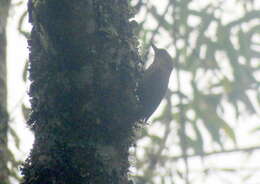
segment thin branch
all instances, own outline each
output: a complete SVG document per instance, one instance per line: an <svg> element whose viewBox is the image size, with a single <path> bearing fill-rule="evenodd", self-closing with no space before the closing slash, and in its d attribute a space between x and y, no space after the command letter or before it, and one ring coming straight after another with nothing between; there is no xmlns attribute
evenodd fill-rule
<svg viewBox="0 0 260 184"><path fill-rule="evenodd" d="M194 157L200 156L201 158L201 156L205 157L214 155L219 154L231 153L240 152L251 152L256 150L260 150L260 145L258 146L254 146L246 148L238 148L226 150L218 151L216 151L204 153L203 154L202 156L201 153L197 153L188 155L184 155L189 158ZM177 160L185 158L184 157L183 155L179 155L181 156L172 157L173 160Z"/></svg>

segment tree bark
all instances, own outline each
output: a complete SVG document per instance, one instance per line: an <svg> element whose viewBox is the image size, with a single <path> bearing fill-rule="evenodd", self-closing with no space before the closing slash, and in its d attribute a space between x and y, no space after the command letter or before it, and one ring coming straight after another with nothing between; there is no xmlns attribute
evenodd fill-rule
<svg viewBox="0 0 260 184"><path fill-rule="evenodd" d="M141 67L142 63L137 50L138 42L133 32L137 24L128 20L134 15L128 0L61 0L57 1L49 0L29 0L29 19L33 26L29 42L30 52L30 65L29 69L31 84L29 93L31 97L32 113L27 123L35 133L35 142L30 155L22 168L23 184L59 183L78 184L86 183L99 184L125 184L130 183L127 177L129 164L128 159L128 150L133 142L133 131L137 124L137 116L140 106L136 93L137 84L140 80L142 73Z"/></svg>
<svg viewBox="0 0 260 184"><path fill-rule="evenodd" d="M5 184L9 184L9 173L7 165L8 159L8 151L7 138L8 126L8 122L7 101L7 80L6 59L6 46L7 48L6 39L6 24L8 16L8 12L10 4L10 0L0 0L0 179L1 183Z"/></svg>

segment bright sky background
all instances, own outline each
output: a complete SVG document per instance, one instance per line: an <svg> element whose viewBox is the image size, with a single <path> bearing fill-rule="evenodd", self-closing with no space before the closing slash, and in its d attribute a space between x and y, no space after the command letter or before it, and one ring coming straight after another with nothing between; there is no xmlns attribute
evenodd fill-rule
<svg viewBox="0 0 260 184"><path fill-rule="evenodd" d="M21 151L16 152L18 158L24 158L28 153L32 145L34 138L27 127L26 127L24 118L22 117L21 110L20 106L22 102L25 102L27 92L26 87L22 79L23 74L23 70L26 60L28 56L27 42L25 38L17 32L17 23L19 18L27 7L24 5L16 8L11 8L10 15L8 22L8 27L7 31L8 35L8 48L7 52L8 68L7 67L8 75L8 102L9 110L12 122L11 121L11 126L15 128L22 140L21 143ZM9 145L15 150L16 150L13 144ZM16 2L20 1L13 1L13 5Z"/></svg>
<svg viewBox="0 0 260 184"><path fill-rule="evenodd" d="M26 8L26 6L24 5L11 9L10 15L11 15L8 21L8 93L8 103L12 121L11 126L15 128L22 140L21 143L21 151L17 151L11 142L10 146L15 152L17 158L24 159L28 154L34 139L32 134L26 126L23 118L21 114L20 104L26 100L28 101L28 97L26 97L26 87L22 81L23 69L26 59L28 56L27 42L25 38L17 32L17 21ZM229 113L225 114L226 118L232 120L232 124L238 133L238 141L240 145L247 147L259 144L260 136L258 133L253 136L249 136L248 133L255 125L259 125L259 116L250 116L246 115L239 119L239 123L235 121L234 114L231 109ZM242 167L246 164L247 168L260 168L260 151L258 151L249 159L240 154L229 154L213 156L206 159L205 164L209 167L223 167L223 161L226 166ZM227 14L224 20L226 21L240 15L240 9L234 9L233 7L235 0L228 0L226 7L233 16ZM201 180L201 183L210 184L222 184L220 183L215 183L222 177L226 178L229 174L223 175L225 176L216 174L216 178L213 177L209 180L205 181ZM199 171L202 167L200 160L196 157L191 163L194 167L194 169ZM245 184L260 184L260 177L250 179L250 183L242 183ZM160 0L154 0L154 3L159 6L164 7L165 5L164 1ZM235 178L230 178L230 184L240 184ZM151 126L149 131L158 132L157 126ZM136 17L137 21L141 19L142 13ZM163 46L163 40L157 46ZM152 26L155 24L152 21L148 23ZM204 0L199 0L200 3L207 2ZM14 3L20 0L13 0ZM26 27L30 28L29 23Z"/></svg>

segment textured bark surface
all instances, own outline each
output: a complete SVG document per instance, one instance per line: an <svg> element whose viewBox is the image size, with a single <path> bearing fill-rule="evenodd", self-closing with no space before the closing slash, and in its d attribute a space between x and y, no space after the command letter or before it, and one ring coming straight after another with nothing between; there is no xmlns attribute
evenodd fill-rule
<svg viewBox="0 0 260 184"><path fill-rule="evenodd" d="M9 183L8 176L9 175L7 166L8 158L7 136L8 127L8 123L7 102L7 82L6 61L6 25L10 3L10 1L8 0L0 0L0 183L7 184Z"/></svg>
<svg viewBox="0 0 260 184"><path fill-rule="evenodd" d="M128 150L133 142L133 129L137 126L136 115L140 107L136 92L137 84L141 77L142 72L140 68L142 64L137 51L138 42L133 33L137 23L128 21L133 15L133 11L130 6L128 0L63 0L56 1L50 0L29 0L29 18L33 26L29 42L30 50L30 65L29 69L31 84L29 95L31 95L32 113L27 123L35 133L35 141L33 149L22 170L24 177L23 184L45 184L49 183L76 184L88 183L99 184L125 184L130 183L127 177L129 164L128 159Z"/></svg>

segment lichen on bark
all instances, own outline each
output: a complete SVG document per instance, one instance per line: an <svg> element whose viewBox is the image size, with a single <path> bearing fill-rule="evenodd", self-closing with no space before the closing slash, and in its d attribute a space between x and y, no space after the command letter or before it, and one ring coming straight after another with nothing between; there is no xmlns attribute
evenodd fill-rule
<svg viewBox="0 0 260 184"><path fill-rule="evenodd" d="M142 74L140 67L142 63L137 50L137 40L133 32L135 24L129 20L133 15L128 0L61 0L57 1L49 0L29 0L29 19L33 26L29 42L30 52L30 64L29 68L31 84L29 94L31 98L32 112L28 124L35 133L35 142L30 155L24 165L22 171L24 178L23 184L56 183L124 183L128 183L127 174L129 165L128 160L128 150L132 143L133 130L137 123L137 113L140 107L136 92L136 88Z"/></svg>

